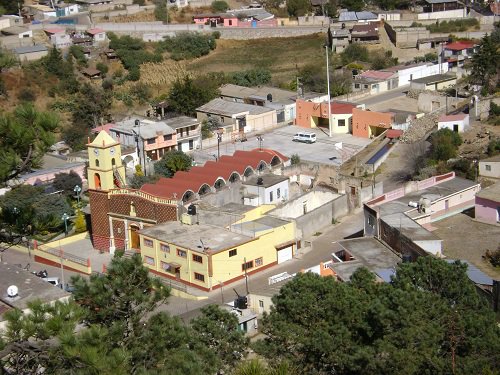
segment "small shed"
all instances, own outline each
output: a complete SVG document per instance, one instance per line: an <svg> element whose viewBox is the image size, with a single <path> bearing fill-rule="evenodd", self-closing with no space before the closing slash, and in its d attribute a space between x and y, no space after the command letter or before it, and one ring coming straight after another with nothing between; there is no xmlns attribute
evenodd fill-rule
<svg viewBox="0 0 500 375"><path fill-rule="evenodd" d="M40 59L48 54L48 50L46 46L42 45L36 45L32 46L20 47L14 49L14 52L21 62L28 61L32 61Z"/></svg>
<svg viewBox="0 0 500 375"><path fill-rule="evenodd" d="M96 44L107 41L106 40L106 33L103 29L97 28L87 29L87 33L92 39L94 44Z"/></svg>
<svg viewBox="0 0 500 375"><path fill-rule="evenodd" d="M414 90L425 90L436 91L441 90L454 85L457 83L457 79L456 75L448 74L437 74L429 76L412 80L410 83L410 88Z"/></svg>
<svg viewBox="0 0 500 375"><path fill-rule="evenodd" d="M109 60L113 60L117 58L117 55L113 49L107 49L103 51L103 53Z"/></svg>
<svg viewBox="0 0 500 375"><path fill-rule="evenodd" d="M451 130L455 132L462 132L466 131L469 127L469 114L459 113L460 114L448 115L443 115L439 117L438 122L438 130L445 129L445 128Z"/></svg>
<svg viewBox="0 0 500 375"><path fill-rule="evenodd" d="M1 31L2 34L7 35L16 35L20 38L32 38L33 34L32 30L22 26L10 26L12 27L3 28Z"/></svg>
<svg viewBox="0 0 500 375"><path fill-rule="evenodd" d="M102 72L94 68L86 68L81 71L84 76L91 79L97 79L101 78Z"/></svg>

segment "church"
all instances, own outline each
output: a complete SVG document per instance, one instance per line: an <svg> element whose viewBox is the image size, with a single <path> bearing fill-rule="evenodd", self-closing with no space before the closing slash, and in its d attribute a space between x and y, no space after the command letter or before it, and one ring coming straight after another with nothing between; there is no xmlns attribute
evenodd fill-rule
<svg viewBox="0 0 500 375"><path fill-rule="evenodd" d="M116 250L140 251L139 230L170 221L178 221L191 202L199 199L207 194L214 193L243 179L284 163L289 159L274 150L258 149L250 151L237 151L231 156L222 156L217 162L209 161L202 167L192 167L189 172L178 173L172 178L161 178L154 184L146 184L140 189L127 188L125 170L122 163L120 143L115 140L105 131L101 131L94 140L87 145L89 158L88 173L88 190L90 205L91 240L95 249L112 253Z"/></svg>

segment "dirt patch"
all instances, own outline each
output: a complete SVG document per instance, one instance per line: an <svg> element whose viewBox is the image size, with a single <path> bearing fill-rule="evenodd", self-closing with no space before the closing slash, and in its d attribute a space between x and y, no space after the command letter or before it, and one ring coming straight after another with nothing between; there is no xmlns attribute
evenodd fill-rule
<svg viewBox="0 0 500 375"><path fill-rule="evenodd" d="M462 134L463 143L459 149L459 154L463 157L470 159L481 157L482 154L486 153L487 147L490 141L495 138L500 138L500 127L477 121L473 121L470 129Z"/></svg>
<svg viewBox="0 0 500 375"><path fill-rule="evenodd" d="M432 227L439 228L432 232L443 240L443 253L449 258L467 260L491 277L496 279L500 279L500 270L496 269L482 258L486 250L495 250L498 246L500 242L500 226L491 225L478 222L464 214L458 214L437 222L432 223Z"/></svg>

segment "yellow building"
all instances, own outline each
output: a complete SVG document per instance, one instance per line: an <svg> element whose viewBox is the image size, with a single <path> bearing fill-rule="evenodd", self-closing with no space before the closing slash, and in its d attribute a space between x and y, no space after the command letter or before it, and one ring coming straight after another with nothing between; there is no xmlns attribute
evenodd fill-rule
<svg viewBox="0 0 500 375"><path fill-rule="evenodd" d="M205 224L190 225L177 222L168 222L144 229L139 232L141 253L144 263L153 273L165 277L175 279L185 284L207 291L219 288L222 283L227 284L244 278L245 273L250 274L263 270L276 264L285 258L281 255L285 252L292 254L295 246L295 223L272 217L263 216L253 220L231 225L231 229Z"/></svg>

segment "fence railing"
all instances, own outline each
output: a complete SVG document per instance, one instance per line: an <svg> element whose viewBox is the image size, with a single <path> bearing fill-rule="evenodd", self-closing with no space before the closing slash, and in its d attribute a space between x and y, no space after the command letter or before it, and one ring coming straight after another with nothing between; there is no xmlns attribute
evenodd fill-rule
<svg viewBox="0 0 500 375"><path fill-rule="evenodd" d="M89 259L87 258L80 257L70 253L64 251L60 249L51 248L46 246L41 245L43 246L40 246L35 250L45 252L54 256L85 266L89 266Z"/></svg>

